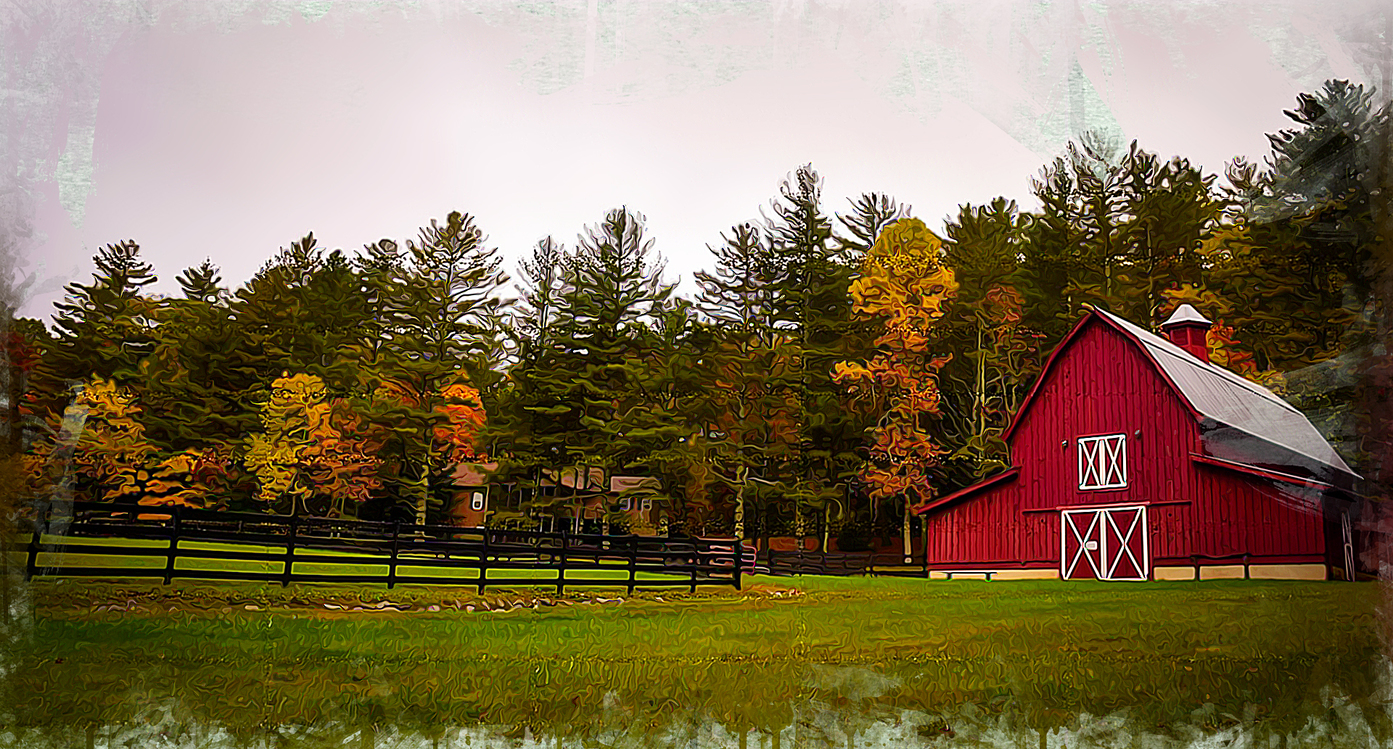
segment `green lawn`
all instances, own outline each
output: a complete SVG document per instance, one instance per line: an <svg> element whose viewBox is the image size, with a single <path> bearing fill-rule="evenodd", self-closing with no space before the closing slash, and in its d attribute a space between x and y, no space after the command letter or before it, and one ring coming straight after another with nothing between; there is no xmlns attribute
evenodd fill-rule
<svg viewBox="0 0 1393 749"><path fill-rule="evenodd" d="M969 705L1023 726L1064 725L1081 714L1123 713L1150 730L1175 731L1198 722L1211 729L1241 723L1263 731L1295 731L1346 697L1388 736L1387 720L1375 699L1379 660L1378 588L1371 584L1232 581L1133 584L808 578L755 578L747 591L571 593L560 599L544 589L475 593L469 588L226 585L41 582L33 588L39 612L7 697L21 723L66 725L129 721L135 707L173 698L196 720L230 726L341 721L400 725L524 724L557 732L595 735L613 725L660 727L681 715L701 715L724 726L769 732L779 729L814 706L847 721L880 719L906 709L937 713Z"/></svg>

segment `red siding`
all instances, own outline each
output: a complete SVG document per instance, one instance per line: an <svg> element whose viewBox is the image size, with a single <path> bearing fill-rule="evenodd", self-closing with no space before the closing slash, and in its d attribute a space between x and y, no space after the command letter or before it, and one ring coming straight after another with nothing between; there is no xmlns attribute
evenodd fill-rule
<svg viewBox="0 0 1393 749"><path fill-rule="evenodd" d="M1196 465L1189 455L1202 452L1197 421L1138 346L1117 330L1095 317L1056 359L1010 437L1012 462L1021 469L1020 477L926 517L931 566L1047 566L1059 564L1060 506L1147 502L1151 559L1162 564L1190 564L1193 556L1218 557L1246 554L1276 560L1324 553L1320 495L1296 487L1278 486L1225 469ZM1113 490L1078 490L1078 437L1119 433L1127 435L1127 487Z"/></svg>

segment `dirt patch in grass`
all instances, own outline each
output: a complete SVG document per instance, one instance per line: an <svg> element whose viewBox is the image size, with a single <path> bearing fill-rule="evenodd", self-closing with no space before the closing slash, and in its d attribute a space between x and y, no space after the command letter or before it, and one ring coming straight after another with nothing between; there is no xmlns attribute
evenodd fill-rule
<svg viewBox="0 0 1393 749"><path fill-rule="evenodd" d="M404 586L389 591L378 586L298 585L287 586L177 582L167 586L156 583L88 581L39 581L32 586L39 616L64 619L109 613L158 615L172 613L220 615L235 611L286 611L367 613L451 611L477 613L582 605L705 603L734 603L788 599L803 595L795 586L765 582L738 590L731 588L700 588L694 593L684 590L638 590L631 594L623 588L596 588L567 591L559 596L549 589L508 588L488 589L480 595L475 588L444 586Z"/></svg>

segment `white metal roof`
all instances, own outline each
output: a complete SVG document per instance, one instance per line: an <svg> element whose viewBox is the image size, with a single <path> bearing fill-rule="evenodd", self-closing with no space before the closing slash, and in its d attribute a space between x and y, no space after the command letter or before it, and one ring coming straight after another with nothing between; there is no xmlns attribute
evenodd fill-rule
<svg viewBox="0 0 1393 749"><path fill-rule="evenodd" d="M1187 303L1179 306L1167 320L1162 325L1162 329L1173 324L1191 322L1205 324L1211 324L1211 321L1207 319L1191 305Z"/></svg>
<svg viewBox="0 0 1393 749"><path fill-rule="evenodd" d="M1146 352L1176 385L1181 395L1200 414L1222 424L1289 450L1296 454L1352 476L1357 476L1301 412L1265 388L1210 362L1201 360L1167 340L1104 310L1095 310L1136 337Z"/></svg>

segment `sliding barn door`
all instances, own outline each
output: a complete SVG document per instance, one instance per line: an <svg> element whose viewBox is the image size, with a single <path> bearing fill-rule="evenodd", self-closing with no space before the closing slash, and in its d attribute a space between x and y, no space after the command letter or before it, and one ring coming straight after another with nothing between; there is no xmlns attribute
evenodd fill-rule
<svg viewBox="0 0 1393 749"><path fill-rule="evenodd" d="M1149 579L1149 547L1146 508L1142 506L1092 509L1064 510L1061 514L1061 577L1065 579L1136 580Z"/></svg>

